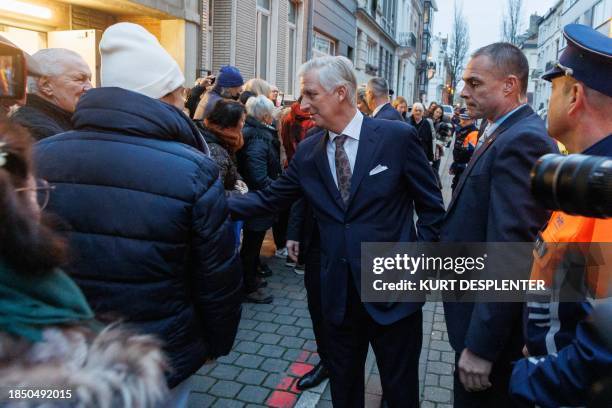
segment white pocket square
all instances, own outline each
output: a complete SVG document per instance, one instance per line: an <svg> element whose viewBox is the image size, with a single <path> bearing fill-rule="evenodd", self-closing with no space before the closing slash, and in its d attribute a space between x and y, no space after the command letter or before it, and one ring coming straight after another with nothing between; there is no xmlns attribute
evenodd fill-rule
<svg viewBox="0 0 612 408"><path fill-rule="evenodd" d="M383 166L379 164L369 172L370 177L371 176L382 172L388 169L388 167L384 166Z"/></svg>

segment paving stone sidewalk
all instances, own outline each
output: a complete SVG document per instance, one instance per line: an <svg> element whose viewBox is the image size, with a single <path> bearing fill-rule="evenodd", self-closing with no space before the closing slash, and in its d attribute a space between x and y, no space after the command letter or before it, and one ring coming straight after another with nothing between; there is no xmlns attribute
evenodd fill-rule
<svg viewBox="0 0 612 408"><path fill-rule="evenodd" d="M313 389L300 393L295 387L297 379L312 368L319 360L306 301L306 293L303 282L303 277L295 274L292 269L285 266L285 260L273 257L274 245L269 232L262 250L262 259L274 270L274 275L268 278L268 288L274 296L274 302L269 305L244 304L239 330L232 352L227 356L221 358L214 364L203 366L192 379L192 390L189 401L189 407L234 407L323 408L332 406L328 381ZM452 407L452 371L454 356L449 344L441 303L427 303L423 310L423 345L419 367L420 373L421 407ZM379 408L381 392L380 377L371 351L366 364L366 408ZM443 177L445 203L450 199L450 177ZM447 174L448 163L443 161L441 174Z"/></svg>
<svg viewBox="0 0 612 408"><path fill-rule="evenodd" d="M273 248L271 237L267 236L262 255L262 259L274 270L274 275L268 278L268 288L274 296L274 301L271 305L243 304L242 318L232 352L228 355L218 359L216 364L204 365L192 379L192 391L189 402L189 407L253 407L259 406L280 407L314 407L319 399L327 383L305 393L300 393L295 387L296 380L319 362L309 313L307 308L306 297L302 276L296 275L291 268L285 266L285 261L272 256Z"/></svg>

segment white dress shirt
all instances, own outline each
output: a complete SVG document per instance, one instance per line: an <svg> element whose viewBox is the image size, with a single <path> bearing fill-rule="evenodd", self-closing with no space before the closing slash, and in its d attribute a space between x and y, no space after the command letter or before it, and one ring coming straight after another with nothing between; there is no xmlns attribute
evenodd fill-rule
<svg viewBox="0 0 612 408"><path fill-rule="evenodd" d="M353 118L340 134L348 136L345 141L343 146L349 160L351 171L353 174L355 164L361 130L363 122L363 115L360 111L356 110L355 116ZM335 161L335 154L336 146L334 140L338 135L329 130L329 139L327 143L327 153L329 164L334 181L337 187L338 186L337 179Z"/></svg>

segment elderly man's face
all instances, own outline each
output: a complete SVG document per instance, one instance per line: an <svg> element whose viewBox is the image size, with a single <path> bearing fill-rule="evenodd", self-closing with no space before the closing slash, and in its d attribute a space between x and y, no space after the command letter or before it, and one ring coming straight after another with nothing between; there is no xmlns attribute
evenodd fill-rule
<svg viewBox="0 0 612 408"><path fill-rule="evenodd" d="M305 112L310 113L317 126L327 129L335 129L334 123L337 121L337 111L343 97L337 89L328 92L320 83L317 70L312 70L305 73L300 79L300 86L302 98L300 108Z"/></svg>
<svg viewBox="0 0 612 408"><path fill-rule="evenodd" d="M461 96L466 102L466 106L469 113L472 118L477 118L494 119L495 114L504 100L504 95L503 90L504 84L504 80L503 76L499 74L498 69L494 64L489 57L481 55L470 60L463 74L463 81L466 83L461 92Z"/></svg>
<svg viewBox="0 0 612 408"><path fill-rule="evenodd" d="M46 84L42 87L41 92L55 103L59 107L69 112L74 112L78 101L82 94L92 88L91 79L91 72L84 59L74 57L68 58L62 62L63 66L62 73L56 76L42 77L47 80Z"/></svg>
<svg viewBox="0 0 612 408"><path fill-rule="evenodd" d="M413 116L415 121L418 122L419 122L422 120L423 116L423 109L419 106L413 106L412 111L412 116Z"/></svg>

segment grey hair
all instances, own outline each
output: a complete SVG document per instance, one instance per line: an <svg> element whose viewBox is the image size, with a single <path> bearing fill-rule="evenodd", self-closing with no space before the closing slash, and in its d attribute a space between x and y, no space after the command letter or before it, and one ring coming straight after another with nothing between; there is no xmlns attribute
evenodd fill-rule
<svg viewBox="0 0 612 408"><path fill-rule="evenodd" d="M417 108L421 108L419 109L423 111L424 112L425 110L424 106L423 104L419 102L415 102L412 107L412 109Z"/></svg>
<svg viewBox="0 0 612 408"><path fill-rule="evenodd" d="M260 121L262 121L268 116L273 117L274 106L272 102L264 95L260 95L258 96L249 98L246 104L246 108L247 114L251 116Z"/></svg>
<svg viewBox="0 0 612 408"><path fill-rule="evenodd" d="M263 95L268 96L272 88L270 84L266 81L262 79L258 78L254 78L247 81L244 86L244 91L249 91L257 95Z"/></svg>
<svg viewBox="0 0 612 408"><path fill-rule="evenodd" d="M389 97L389 87L386 79L379 77L375 77L370 79L367 84L367 88L373 93L375 97L380 98L382 97L387 98Z"/></svg>
<svg viewBox="0 0 612 408"><path fill-rule="evenodd" d="M65 65L64 63L72 58L82 59L82 57L77 53L71 50L62 48L48 48L46 49L42 49L33 54L32 58L39 64L41 76L53 77L63 74L65 70ZM29 93L38 93L38 81L39 77L28 76L27 83L27 88Z"/></svg>
<svg viewBox="0 0 612 408"><path fill-rule="evenodd" d="M303 64L298 71L298 77L302 77L307 73L314 70L318 72L320 85L329 92L338 86L346 86L347 90L347 99L354 107L356 104L356 97L357 81L352 62L347 58L343 56L325 56L312 59Z"/></svg>

